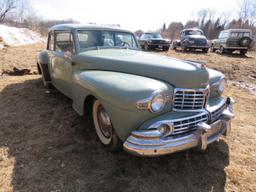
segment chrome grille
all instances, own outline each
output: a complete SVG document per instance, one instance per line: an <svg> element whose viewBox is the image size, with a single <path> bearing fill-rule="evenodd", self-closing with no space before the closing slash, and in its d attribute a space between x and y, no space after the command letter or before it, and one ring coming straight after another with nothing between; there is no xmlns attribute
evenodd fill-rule
<svg viewBox="0 0 256 192"><path fill-rule="evenodd" d="M195 45L202 46L206 46L207 45L207 41L204 39L196 39L195 41Z"/></svg>
<svg viewBox="0 0 256 192"><path fill-rule="evenodd" d="M216 111L211 112L211 123L212 123L218 120L220 117L226 106L225 102L222 106L215 110Z"/></svg>
<svg viewBox="0 0 256 192"><path fill-rule="evenodd" d="M207 101L208 93L208 89L199 90L187 89L175 89L174 99L173 104L173 109L176 110L196 110L203 109L205 106Z"/></svg>
<svg viewBox="0 0 256 192"><path fill-rule="evenodd" d="M186 118L181 119L177 121L173 122L174 126L174 130L172 134L173 135L175 135L184 133L192 131L196 129L197 129L197 124L201 122L206 122L208 121L208 117L207 113L205 114L201 114L194 116Z"/></svg>

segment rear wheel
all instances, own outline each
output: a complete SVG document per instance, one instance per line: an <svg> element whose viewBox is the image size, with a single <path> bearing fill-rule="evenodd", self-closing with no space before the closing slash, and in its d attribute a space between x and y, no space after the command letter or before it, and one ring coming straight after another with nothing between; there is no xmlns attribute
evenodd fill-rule
<svg viewBox="0 0 256 192"><path fill-rule="evenodd" d="M92 116L93 114L93 121L96 133L101 143L111 151L116 151L120 149L122 144L121 140L118 137L113 127L110 117L99 100L95 100L93 103Z"/></svg>
<svg viewBox="0 0 256 192"><path fill-rule="evenodd" d="M45 87L49 89L50 88L52 88L51 80L48 68L48 65L46 64L38 64L38 71L40 75L41 73L42 77L42 82L44 86Z"/></svg>

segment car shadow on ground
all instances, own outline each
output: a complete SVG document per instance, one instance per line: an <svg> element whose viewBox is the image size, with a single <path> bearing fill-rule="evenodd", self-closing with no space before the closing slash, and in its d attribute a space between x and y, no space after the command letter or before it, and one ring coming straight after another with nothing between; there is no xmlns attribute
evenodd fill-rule
<svg viewBox="0 0 256 192"><path fill-rule="evenodd" d="M144 158L132 156L123 151L116 153L108 152L97 140L93 129L85 129L83 118L79 117L72 109L72 102L56 90L47 91L41 84L41 80L39 79L25 81L24 83L8 85L0 94L1 118L2 123L0 131L0 147L7 147L9 158L14 158L15 162L12 175L12 183L14 191L118 191L174 191L178 192L193 191L213 191L224 192L226 180L226 174L224 170L229 163L229 149L227 144L223 140L210 146L207 151L203 153L196 150L193 150L155 158Z"/></svg>
<svg viewBox="0 0 256 192"><path fill-rule="evenodd" d="M200 50L194 50L184 51L180 49L175 49L177 50L173 50L178 53L185 53L189 54L187 53L192 54L200 54L207 55L205 54L210 53L208 52L206 53Z"/></svg>
<svg viewBox="0 0 256 192"><path fill-rule="evenodd" d="M246 55L241 55L237 52L231 53L222 53L221 55L221 53L217 51L214 53L220 56L228 57L233 58L243 58L250 59L255 58L251 56L247 53Z"/></svg>

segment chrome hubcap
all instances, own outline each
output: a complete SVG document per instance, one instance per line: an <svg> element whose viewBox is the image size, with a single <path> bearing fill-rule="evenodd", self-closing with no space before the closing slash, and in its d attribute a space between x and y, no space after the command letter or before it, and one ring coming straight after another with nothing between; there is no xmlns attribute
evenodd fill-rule
<svg viewBox="0 0 256 192"><path fill-rule="evenodd" d="M112 126L111 121L109 116L101 104L98 109L97 114L99 125L99 127L103 135L107 138L111 138L112 134Z"/></svg>

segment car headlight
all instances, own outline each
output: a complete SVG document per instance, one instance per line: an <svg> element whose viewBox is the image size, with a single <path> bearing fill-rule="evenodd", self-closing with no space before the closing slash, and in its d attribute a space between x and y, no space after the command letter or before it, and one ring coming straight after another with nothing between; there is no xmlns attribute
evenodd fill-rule
<svg viewBox="0 0 256 192"><path fill-rule="evenodd" d="M190 44L194 44L195 40L193 38L189 38L189 42Z"/></svg>
<svg viewBox="0 0 256 192"><path fill-rule="evenodd" d="M137 109L144 110L148 109L147 110L153 113L157 113L161 112L164 108L166 104L170 102L172 97L171 95L162 93L163 92L155 91L157 92L153 92L151 96L145 99L139 100L136 104Z"/></svg>
<svg viewBox="0 0 256 192"><path fill-rule="evenodd" d="M148 43L152 43L152 40L149 40Z"/></svg>
<svg viewBox="0 0 256 192"><path fill-rule="evenodd" d="M218 93L221 94L223 93L226 85L226 81L225 78L221 79L219 82L218 89Z"/></svg>
<svg viewBox="0 0 256 192"><path fill-rule="evenodd" d="M211 85L211 90L216 92L221 95L224 91L226 84L226 80L224 77L222 78L216 82Z"/></svg>
<svg viewBox="0 0 256 192"><path fill-rule="evenodd" d="M151 101L149 106L149 110L154 113L156 113L162 111L166 103L166 98L164 94L160 93L159 93L155 95L154 95Z"/></svg>

